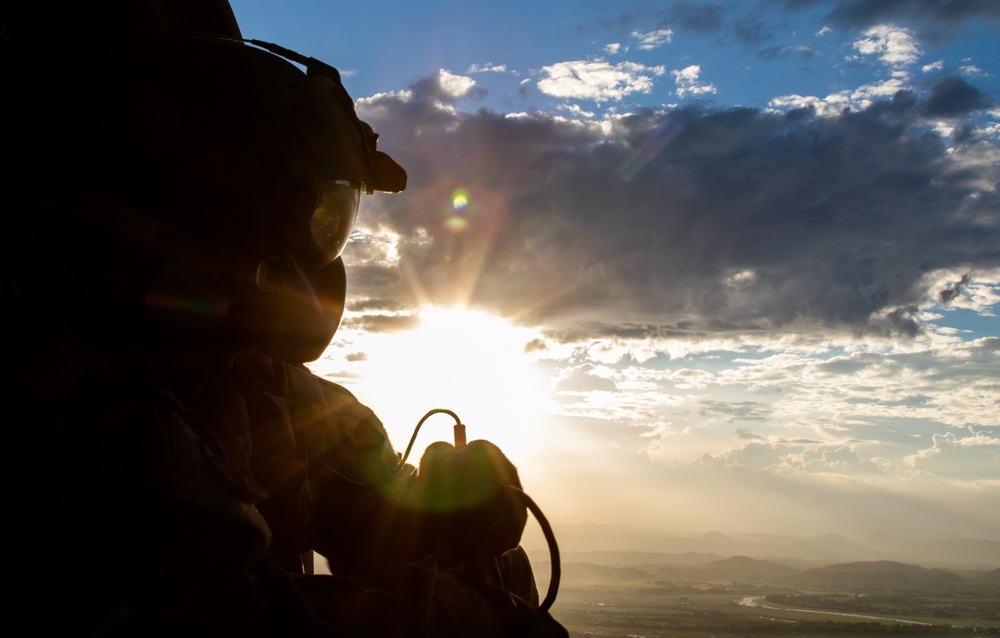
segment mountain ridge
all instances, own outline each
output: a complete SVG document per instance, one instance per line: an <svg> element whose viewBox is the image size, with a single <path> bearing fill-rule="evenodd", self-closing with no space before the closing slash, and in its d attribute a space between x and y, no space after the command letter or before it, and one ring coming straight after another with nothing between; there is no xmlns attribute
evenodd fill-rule
<svg viewBox="0 0 1000 638"><path fill-rule="evenodd" d="M638 563L663 564L697 562L693 557L714 556L718 559L738 556L783 562L811 563L815 566L863 561L894 561L919 565L928 568L986 571L1000 568L1000 540L961 538L906 541L882 534L862 541L838 534L799 536L764 533L725 533L717 531L697 533L603 525L592 523L556 523L553 527L562 553L566 555L600 552L602 561L621 564ZM546 548L542 534L529 525L521 543L532 553ZM617 560L615 554L621 558L629 554L647 554L643 560ZM687 560L678 560L678 556L688 556Z"/></svg>

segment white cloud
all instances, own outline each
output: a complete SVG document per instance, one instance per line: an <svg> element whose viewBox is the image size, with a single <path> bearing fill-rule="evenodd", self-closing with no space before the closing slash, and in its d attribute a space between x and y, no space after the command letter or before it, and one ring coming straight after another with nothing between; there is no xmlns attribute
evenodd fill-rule
<svg viewBox="0 0 1000 638"><path fill-rule="evenodd" d="M438 79L440 87L443 93L449 97L457 99L466 97L472 93L476 86L476 82L471 78L464 76L456 75L442 69L438 73Z"/></svg>
<svg viewBox="0 0 1000 638"><path fill-rule="evenodd" d="M651 50L659 47L671 41L673 33L672 29L660 29L648 32L633 31L631 34L632 38L638 40L638 48L641 50Z"/></svg>
<svg viewBox="0 0 1000 638"><path fill-rule="evenodd" d="M904 72L894 73L892 76L878 83L862 85L854 89L836 92L821 98L816 96L805 96L794 94L775 97L769 101L768 110L776 112L786 112L791 109L802 108L813 108L820 117L837 117L846 109L857 111L866 109L880 99L890 98L900 91L910 89L912 85L908 74Z"/></svg>
<svg viewBox="0 0 1000 638"><path fill-rule="evenodd" d="M469 66L466 72L469 73L483 73L490 72L503 73L507 72L507 65L495 65L491 63L487 63L483 65L473 64Z"/></svg>
<svg viewBox="0 0 1000 638"><path fill-rule="evenodd" d="M815 35L821 37L825 36L833 31L830 27L824 25Z"/></svg>
<svg viewBox="0 0 1000 638"><path fill-rule="evenodd" d="M360 98L355 101L356 105L372 105L380 102L387 101L406 103L410 101L413 97L413 92L410 90L397 91L377 93L367 98Z"/></svg>
<svg viewBox="0 0 1000 638"><path fill-rule="evenodd" d="M960 437L951 431L940 435L933 435L933 445L903 459L905 464L917 472L931 474L943 479L957 481L971 487L982 481L996 483L996 470L1000 465L1000 438L983 433L972 432L969 436Z"/></svg>
<svg viewBox="0 0 1000 638"><path fill-rule="evenodd" d="M564 110L569 112L576 117L581 117L589 119L595 117L595 112L583 110L579 105L573 104L567 105L559 105L556 107L560 110Z"/></svg>
<svg viewBox="0 0 1000 638"><path fill-rule="evenodd" d="M605 52L611 55L615 55L619 53L622 49L622 45L619 43L612 43L605 46L604 49Z"/></svg>
<svg viewBox="0 0 1000 638"><path fill-rule="evenodd" d="M943 69L944 65L943 60L940 60L927 64L922 67L922 72L926 73L934 71L939 71Z"/></svg>
<svg viewBox="0 0 1000 638"><path fill-rule="evenodd" d="M908 29L897 27L893 25L879 25L870 28L863 33L864 38L854 43L854 48L864 55L876 55L883 64L892 67L899 67L914 64L922 53L916 39Z"/></svg>
<svg viewBox="0 0 1000 638"><path fill-rule="evenodd" d="M965 64L960 69L963 75L967 77L984 77L988 75L983 69L975 65L969 64Z"/></svg>
<svg viewBox="0 0 1000 638"><path fill-rule="evenodd" d="M557 97L594 100L599 102L606 100L619 100L632 93L648 93L652 88L654 76L662 75L666 70L662 67L648 67L639 63L623 62L614 65L602 60L594 61L569 61L543 67L542 72L546 77L538 81L538 88L544 93Z"/></svg>
<svg viewBox="0 0 1000 638"><path fill-rule="evenodd" d="M706 84L699 82L701 70L700 65L691 65L683 69L671 71L677 86L676 92L679 98L709 94L715 94L717 90L713 83Z"/></svg>

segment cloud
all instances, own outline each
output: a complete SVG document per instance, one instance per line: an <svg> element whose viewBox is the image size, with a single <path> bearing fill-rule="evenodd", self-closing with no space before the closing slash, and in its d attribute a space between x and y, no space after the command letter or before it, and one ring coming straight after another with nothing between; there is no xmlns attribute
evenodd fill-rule
<svg viewBox="0 0 1000 638"><path fill-rule="evenodd" d="M932 446L921 450L904 458L905 463L916 471L967 484L1000 485L995 473L996 468L1000 466L1000 438L986 433L973 433L967 436L957 436L953 431L944 434L934 435Z"/></svg>
<svg viewBox="0 0 1000 638"><path fill-rule="evenodd" d="M921 52L915 37L909 30L891 25L878 25L868 29L863 33L864 37L854 43L853 47L863 55L874 55L884 64L891 67L902 67L914 64L919 59Z"/></svg>
<svg viewBox="0 0 1000 638"><path fill-rule="evenodd" d="M673 34L672 29L659 29L647 32L633 31L630 37L638 41L637 48L641 50L651 50L659 47L671 41Z"/></svg>
<svg viewBox="0 0 1000 638"><path fill-rule="evenodd" d="M727 422L738 421L765 421L771 412L770 405L762 403L749 401L731 402L724 402L707 400L700 403L700 414L707 419L720 419Z"/></svg>
<svg viewBox="0 0 1000 638"><path fill-rule="evenodd" d="M424 86L428 89L428 93L435 94L445 99L455 100L468 97L473 94L477 86L475 81L470 78L453 74L445 70L441 70L432 79L432 81Z"/></svg>
<svg viewBox="0 0 1000 638"><path fill-rule="evenodd" d="M666 32L672 35L673 27L686 31L703 34L715 33L722 27L731 8L729 4L717 4L700 0L675 0L662 6L645 3L629 7L616 18L604 22L604 27L612 31L631 30L634 34ZM641 29L648 29L649 25L654 25L654 30L646 32Z"/></svg>
<svg viewBox="0 0 1000 638"><path fill-rule="evenodd" d="M716 93L715 85L700 83L699 78L702 68L698 65L691 65L683 69L675 70L671 71L677 86L676 92L678 97L682 98L690 96L696 96Z"/></svg>
<svg viewBox="0 0 1000 638"><path fill-rule="evenodd" d="M764 48L757 52L757 56L764 60L771 60L793 56L796 56L803 60L808 60L817 55L817 51L812 47L801 45L796 46L776 46Z"/></svg>
<svg viewBox="0 0 1000 638"><path fill-rule="evenodd" d="M399 299L400 306L420 300L463 300L526 321L569 330L575 325L590 334L719 335L764 331L828 330L834 333L907 338L921 333L921 308L938 302L943 272L954 281L966 272L985 287L995 280L1000 244L997 141L974 133L958 143L928 132L928 102L914 93L899 92L889 100L874 95L866 108L819 117L808 107L779 114L742 108L646 110L611 118L582 120L538 113L507 117L484 111L470 114L440 110L435 103L462 92L445 92L438 77L429 86L359 102L359 109L382 136L381 145L410 171L410 186L402 195L366 197L359 227L375 235L396 235L394 261L371 261L363 273L352 272L352 295ZM584 82L585 73L571 76L578 95L611 96L626 90L622 80ZM452 223L451 194L460 187L469 194L460 229ZM581 68L619 72L607 63L579 63ZM678 75L696 83L696 72Z"/></svg>
<svg viewBox="0 0 1000 638"><path fill-rule="evenodd" d="M452 111L455 104L462 100L481 96L486 93L472 78L455 74L443 69L427 77L422 79L403 91L379 94L368 98L362 98L356 101L357 108L367 108L377 119L379 106L403 103L413 103L425 109Z"/></svg>
<svg viewBox="0 0 1000 638"><path fill-rule="evenodd" d="M874 2L863 0L839 0L830 14L846 23L858 24L900 16L910 16L949 23L977 19L1000 19L1000 7L991 0L967 0L960 2L943 2L939 0L881 0Z"/></svg>
<svg viewBox="0 0 1000 638"><path fill-rule="evenodd" d="M539 90L546 94L556 97L578 99L587 99L596 101L619 100L632 93L647 93L652 89L653 78L666 72L663 67L648 67L634 62L622 62L614 65L597 59L596 61L569 61L543 67L542 72L544 76L537 84Z"/></svg>
<svg viewBox="0 0 1000 638"><path fill-rule="evenodd" d="M966 64L960 67L960 70L964 76L972 78L983 77L988 77L991 75L981 68L972 64Z"/></svg>
<svg viewBox="0 0 1000 638"><path fill-rule="evenodd" d="M672 3L667 10L665 18L668 23L675 24L682 29L698 33L710 33L716 31L722 26L729 7L722 4L716 4L705 2L682 1Z"/></svg>
<svg viewBox="0 0 1000 638"><path fill-rule="evenodd" d="M786 446L776 446L766 442L750 441L739 447L733 447L709 456L713 461L730 468L740 468L754 470L764 470L778 466L782 458L787 452Z"/></svg>
<svg viewBox="0 0 1000 638"><path fill-rule="evenodd" d="M557 389L561 392L592 392L596 391L613 392L617 390L617 386L613 380L594 374L594 367L589 365L569 369L564 371L558 383Z"/></svg>
<svg viewBox="0 0 1000 638"><path fill-rule="evenodd" d="M961 279L953 284L949 284L948 287L940 291L938 295L940 302L944 305L950 304L957 297L962 294L964 288L970 283L971 278L966 274L961 277Z"/></svg>
<svg viewBox="0 0 1000 638"><path fill-rule="evenodd" d="M966 22L1000 20L1000 5L992 0L965 0L958 2L946 2L936 0L774 0L774 2L787 8L797 9L818 6L828 10L825 20L847 27L860 28L888 22L912 24L920 28L925 37L936 38L947 36L957 27Z"/></svg>
<svg viewBox="0 0 1000 638"><path fill-rule="evenodd" d="M566 111L579 118L581 117L590 119L595 117L596 113L592 111L586 111L576 104L571 104L567 105L558 105L556 110Z"/></svg>
<svg viewBox="0 0 1000 638"><path fill-rule="evenodd" d="M928 114L935 117L953 117L966 115L972 112L985 110L993 105L992 101L981 91L960 77L948 77L934 85L926 106Z"/></svg>
<svg viewBox="0 0 1000 638"><path fill-rule="evenodd" d="M944 67L944 63L941 59L937 61L933 62L925 65L921 68L922 72L927 73L935 71L941 71Z"/></svg>
<svg viewBox="0 0 1000 638"><path fill-rule="evenodd" d="M489 72L502 73L507 73L507 65L495 65L491 63L488 63L483 65L474 64L470 65L466 72L469 73L485 73Z"/></svg>
<svg viewBox="0 0 1000 638"><path fill-rule="evenodd" d="M831 94L823 98L812 96L788 95L772 98L768 108L785 113L792 109L814 109L819 115L836 116L842 113L844 109L859 110L867 109L880 100L887 98L899 108L915 104L917 99L916 87L910 82L908 72L898 72L881 82ZM959 76L949 76L932 85L923 104L924 114L933 118L956 118L986 111L995 104L987 95Z"/></svg>
<svg viewBox="0 0 1000 638"><path fill-rule="evenodd" d="M776 476L805 476L824 477L828 480L834 476L839 477L874 475L884 474L874 463L860 458L852 446L840 444L826 445L811 443L767 442L756 436L740 436L750 441L737 447L731 447L719 453L709 456L712 460L732 469L738 468L767 473Z"/></svg>

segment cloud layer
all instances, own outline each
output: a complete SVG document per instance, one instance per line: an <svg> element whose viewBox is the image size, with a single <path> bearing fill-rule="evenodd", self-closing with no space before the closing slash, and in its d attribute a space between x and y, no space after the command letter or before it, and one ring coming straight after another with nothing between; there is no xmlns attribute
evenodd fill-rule
<svg viewBox="0 0 1000 638"><path fill-rule="evenodd" d="M370 199L362 224L371 242L358 235L348 257L365 266L353 272L353 284L368 297L398 296L390 305L408 306L418 301L470 301L529 323L571 329L575 325L615 332L628 331L726 333L734 331L822 329L860 334L911 337L922 330L918 311L964 277L995 282L1000 262L999 174L997 140L973 124L990 102L964 78L947 76L922 94L910 89L834 115L807 107L785 112L691 107L642 111L601 121L577 121L546 114L500 115L490 112L462 113L449 106L476 87L441 73L403 92L360 101L361 115L374 123L386 146L410 171L410 188L398 197ZM393 243L392 261L378 258L378 244ZM944 117L955 134L949 138L933 132ZM463 191L468 202L458 209L453 195ZM579 71L568 85L587 85Z"/></svg>

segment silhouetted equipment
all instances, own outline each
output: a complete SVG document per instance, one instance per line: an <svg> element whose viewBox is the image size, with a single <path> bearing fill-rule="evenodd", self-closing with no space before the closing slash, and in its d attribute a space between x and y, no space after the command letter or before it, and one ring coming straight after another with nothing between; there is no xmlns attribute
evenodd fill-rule
<svg viewBox="0 0 1000 638"><path fill-rule="evenodd" d="M63 262L79 273L125 263L139 276L152 277L167 287L152 298L170 298L185 278L200 282L202 315L185 314L183 322L208 324L224 321L281 361L306 362L321 355L340 323L346 293L342 264L335 264L352 230L362 193L398 192L406 188L406 171L377 147L378 135L359 118L336 68L269 43L243 40L227 2L112 1L100 3L69 3L55 12L45 3L23 2L3 17L2 68L5 87L4 118L12 125L5 138L5 153L20 160L3 175L4 189L19 199L21 208L45 211L15 219L19 236L37 236L52 253L51 260L28 254L12 259L25 292L40 274L34 264L46 260L55 272ZM178 312L159 307L157 321L182 320Z"/></svg>
<svg viewBox="0 0 1000 638"><path fill-rule="evenodd" d="M475 476L476 471L486 469L491 480L493 473L504 474L503 463L491 449L492 445L485 441L473 441L470 445L466 440L466 427L456 413L448 409L436 408L427 412L417 423L396 470L397 475L402 471L422 426L434 414L446 414L454 419L454 447L438 442L429 447L421 461L420 472L435 472L434 463L444 461L444 465L449 466L445 473L449 480L445 487L445 492L451 492L450 497L438 498L438 502L452 503L473 501L472 509L480 508L491 513L498 511L495 502L485 509L468 497L459 495L471 480L474 493L477 479L482 483L484 475ZM511 500L516 504L522 506L533 514L542 530L549 550L551 565L551 575L546 595L539 607L544 611L549 610L557 597L561 576L561 562L559 550L553 529L539 506L523 490L520 485L503 485L504 493L491 499L497 501ZM503 581L495 558L509 547L511 534L515 535L514 546L519 541L523 524L518 525L519 516L514 515L482 524L471 524L467 529L481 533L485 529L500 535L494 539L487 538L485 542L492 545L489 550L492 555L481 560L482 569L489 579ZM457 463L454 459L465 456L470 457ZM511 523L516 526L516 531L508 527ZM483 539L477 539L476 544L484 543Z"/></svg>

